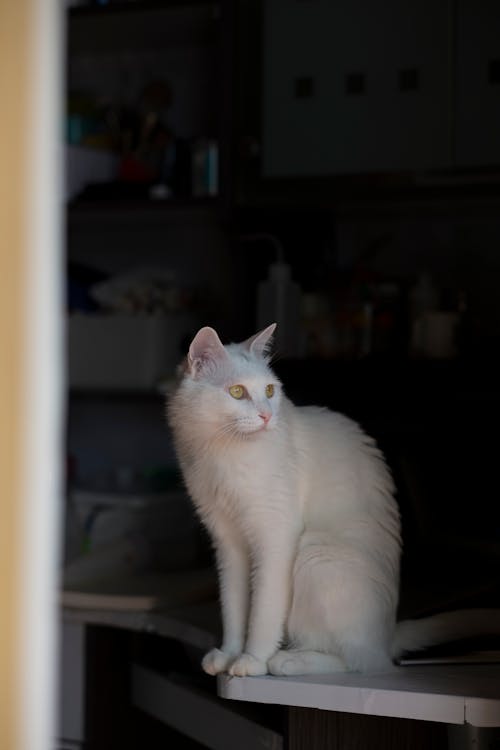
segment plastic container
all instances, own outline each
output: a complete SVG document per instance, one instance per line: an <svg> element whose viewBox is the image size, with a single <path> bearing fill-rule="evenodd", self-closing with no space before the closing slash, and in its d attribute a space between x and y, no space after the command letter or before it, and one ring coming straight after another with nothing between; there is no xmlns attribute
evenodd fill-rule
<svg viewBox="0 0 500 750"><path fill-rule="evenodd" d="M68 344L69 366L69 383L72 388L149 389L156 387L161 380L173 374L181 358L183 341L191 337L196 326L192 314L177 313L170 315L130 315L124 314L102 315L71 315L69 321L69 340Z"/></svg>
<svg viewBox="0 0 500 750"><path fill-rule="evenodd" d="M184 492L128 494L79 490L73 490L70 495L69 503L80 532L81 546L80 557L97 551L127 549L127 557L135 559L138 565L162 570L186 567L196 562L198 525L189 499ZM130 561L123 559L124 564Z"/></svg>
<svg viewBox="0 0 500 750"><path fill-rule="evenodd" d="M292 280L290 265L280 259L269 266L269 278L259 283L257 293L257 323L259 330L274 322L278 323L274 339L274 348L278 355L284 357L296 357L301 355L301 293L299 285Z"/></svg>

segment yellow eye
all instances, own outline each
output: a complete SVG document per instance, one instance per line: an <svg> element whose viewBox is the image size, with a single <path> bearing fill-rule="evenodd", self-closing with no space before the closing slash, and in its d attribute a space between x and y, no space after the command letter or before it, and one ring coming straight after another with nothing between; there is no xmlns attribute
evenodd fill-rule
<svg viewBox="0 0 500 750"><path fill-rule="evenodd" d="M234 385L229 388L229 392L232 397L239 400L240 399L244 397L245 391L244 387L241 385Z"/></svg>
<svg viewBox="0 0 500 750"><path fill-rule="evenodd" d="M265 391L267 398L271 398L274 394L274 385L272 384L268 384L266 387Z"/></svg>

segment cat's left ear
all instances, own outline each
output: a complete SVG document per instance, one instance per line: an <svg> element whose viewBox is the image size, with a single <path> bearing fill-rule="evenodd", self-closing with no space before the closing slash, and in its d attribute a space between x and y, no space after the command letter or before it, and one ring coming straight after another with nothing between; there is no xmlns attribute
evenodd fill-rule
<svg viewBox="0 0 500 750"><path fill-rule="evenodd" d="M277 325L276 323L273 323L242 343L250 352L260 356L265 356L268 352L272 343L272 338Z"/></svg>
<svg viewBox="0 0 500 750"><path fill-rule="evenodd" d="M228 355L215 330L209 327L204 327L198 331L190 345L187 360L188 367L191 374L195 376L208 367L213 366L219 361L226 359Z"/></svg>

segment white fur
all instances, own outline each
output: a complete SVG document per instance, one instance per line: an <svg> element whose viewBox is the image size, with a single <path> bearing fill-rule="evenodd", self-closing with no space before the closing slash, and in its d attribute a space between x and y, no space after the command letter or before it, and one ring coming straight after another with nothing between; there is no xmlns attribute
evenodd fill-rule
<svg viewBox="0 0 500 750"><path fill-rule="evenodd" d="M392 479L379 449L355 422L337 413L315 407L295 407L286 397L265 355L274 325L242 344L223 347L213 329L201 329L191 346L184 376L170 401L168 414L188 491L214 542L218 564L224 632L222 646L206 654L202 667L212 675L226 670L232 675L283 674L353 670L365 671L391 668L394 653L417 640L415 624L402 624L395 646L400 550L400 526ZM236 383L245 386L249 397L236 401L227 390ZM266 398L266 385L274 384L274 396ZM258 414L272 412L267 426ZM429 631L423 639L427 644L434 639Z"/></svg>

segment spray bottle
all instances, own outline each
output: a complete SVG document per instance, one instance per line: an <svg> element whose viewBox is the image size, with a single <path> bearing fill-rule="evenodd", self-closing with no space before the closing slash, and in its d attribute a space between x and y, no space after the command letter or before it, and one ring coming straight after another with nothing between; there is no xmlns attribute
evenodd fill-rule
<svg viewBox="0 0 500 750"><path fill-rule="evenodd" d="M257 325L259 330L274 322L278 323L275 335L275 352L282 357L298 357L301 352L301 291L299 285L293 281L290 265L285 262L283 247L277 239L271 235L265 235L260 238L267 238L275 246L277 258L269 267L267 278L258 284L257 293Z"/></svg>

